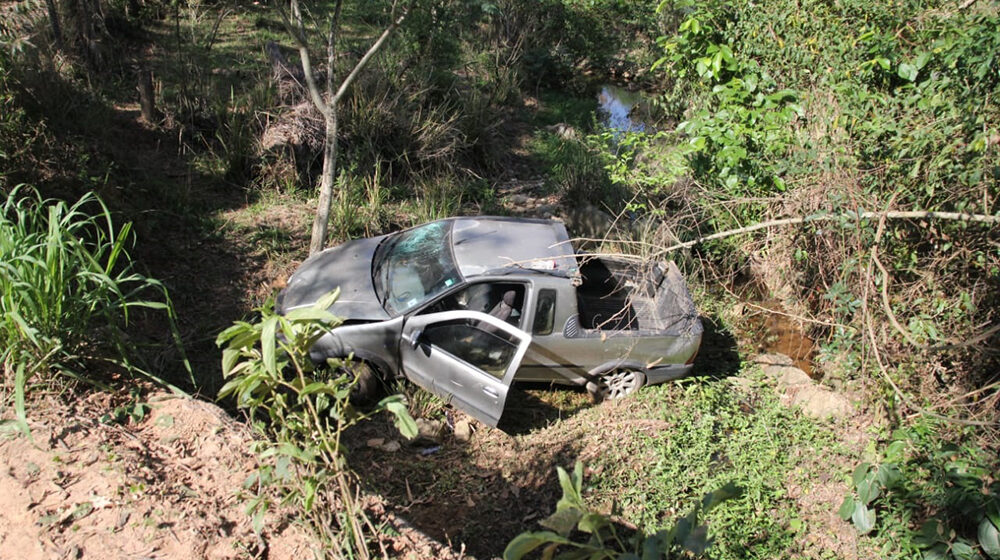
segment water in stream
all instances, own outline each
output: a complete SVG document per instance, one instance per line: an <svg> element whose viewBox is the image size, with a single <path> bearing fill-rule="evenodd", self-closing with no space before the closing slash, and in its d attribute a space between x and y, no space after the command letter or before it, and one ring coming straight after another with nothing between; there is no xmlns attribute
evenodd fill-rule
<svg viewBox="0 0 1000 560"><path fill-rule="evenodd" d="M603 85L598 96L598 112L601 118L601 124L613 130L625 132L641 132L647 130L647 125L633 115L633 110L644 101L642 94L638 92L633 92L614 85Z"/></svg>

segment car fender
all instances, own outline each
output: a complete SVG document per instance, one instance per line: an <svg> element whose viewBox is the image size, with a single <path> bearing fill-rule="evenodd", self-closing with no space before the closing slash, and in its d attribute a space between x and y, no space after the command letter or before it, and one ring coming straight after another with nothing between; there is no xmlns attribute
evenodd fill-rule
<svg viewBox="0 0 1000 560"><path fill-rule="evenodd" d="M392 349L385 347L385 341L399 336L391 333L390 322L341 326L327 333L314 343L310 351L310 357L316 362L322 362L329 358L345 358L353 356L354 359L366 362L376 368L380 374L389 379L397 377L399 373Z"/></svg>

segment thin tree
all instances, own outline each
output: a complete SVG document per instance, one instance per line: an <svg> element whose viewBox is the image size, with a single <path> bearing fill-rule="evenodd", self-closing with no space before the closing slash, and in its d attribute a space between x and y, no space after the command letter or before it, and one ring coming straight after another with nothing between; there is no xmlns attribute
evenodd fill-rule
<svg viewBox="0 0 1000 560"><path fill-rule="evenodd" d="M409 0L401 6L398 0L394 0L390 13L390 23L348 74L335 89L334 65L337 55L337 44L343 0L336 1L326 34L327 66L325 98L314 78L309 51L309 43L304 24L299 0L289 0L292 22L287 22L297 43L306 84L312 102L323 116L325 121L324 155L318 206L312 229L309 253L313 254L323 249L327 235L333 187L336 176L337 156L338 104L349 87L368 63L382 47L394 30L400 26L411 9L414 0Z"/></svg>

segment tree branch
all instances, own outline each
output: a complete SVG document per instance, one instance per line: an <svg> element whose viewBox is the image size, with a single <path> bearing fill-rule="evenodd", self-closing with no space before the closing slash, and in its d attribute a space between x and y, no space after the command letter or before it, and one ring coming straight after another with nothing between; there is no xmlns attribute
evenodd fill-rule
<svg viewBox="0 0 1000 560"><path fill-rule="evenodd" d="M709 241L779 226L792 225L815 222L827 222L836 220L844 217L857 220L878 218L891 219L935 219L996 224L1000 224L1000 216L951 212L919 211L889 211L885 212L866 212L839 214L821 214L803 217L788 218L759 223L741 228L720 232L690 241L676 244L661 250L654 254L653 258L681 249L691 247Z"/></svg>
<svg viewBox="0 0 1000 560"><path fill-rule="evenodd" d="M358 62L348 76L344 79L336 93L332 96L331 103L336 104L344 94L351 84L386 41L393 31L400 26L408 14L415 0L411 0L402 8L401 12L383 32L375 42Z"/></svg>
<svg viewBox="0 0 1000 560"><path fill-rule="evenodd" d="M292 15L295 26L288 26L294 30L292 34L298 43L300 57L304 75L307 86L312 102L322 114L327 115L331 109L324 100L314 78L310 59L301 10L299 6L298 0L290 0ZM341 0L338 0L337 11L339 12L340 4ZM333 73L331 67L328 71L328 76Z"/></svg>

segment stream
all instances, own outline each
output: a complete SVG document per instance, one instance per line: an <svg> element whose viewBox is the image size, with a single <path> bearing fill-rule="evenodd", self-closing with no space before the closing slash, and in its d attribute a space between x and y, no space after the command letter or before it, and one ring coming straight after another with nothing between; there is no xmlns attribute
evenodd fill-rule
<svg viewBox="0 0 1000 560"><path fill-rule="evenodd" d="M815 341L806 334L796 321L783 312L782 306L777 302L754 296L750 301L761 309L770 309L775 311L760 311L750 322L751 329L763 334L758 349L763 352L783 354L791 358L795 365L815 379L821 378L821 371L814 367L813 360L817 351ZM601 86L597 99L597 111L600 124L616 133L639 132L650 131L654 128L642 119L649 102L648 98L641 92L631 91L616 85L606 84Z"/></svg>

